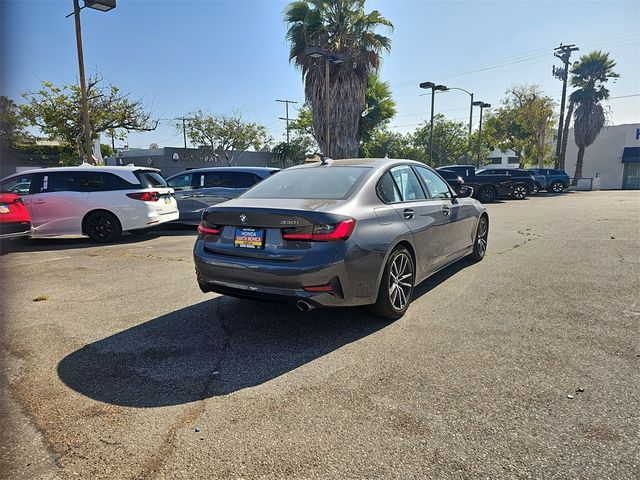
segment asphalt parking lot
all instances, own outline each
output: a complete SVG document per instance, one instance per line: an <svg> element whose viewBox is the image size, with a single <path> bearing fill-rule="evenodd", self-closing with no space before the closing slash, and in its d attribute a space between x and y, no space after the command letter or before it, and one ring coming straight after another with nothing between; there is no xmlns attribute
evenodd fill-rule
<svg viewBox="0 0 640 480"><path fill-rule="evenodd" d="M407 315L394 323L375 319L364 309L320 310L304 313L287 306L264 304L201 293L195 282L191 250L196 233L189 229L163 230L108 246L96 246L83 239L54 239L10 245L0 258L3 282L2 383L2 478L85 478L530 478L633 479L640 474L640 192L577 192L488 205L491 221L488 255L482 262L456 264L423 283Z"/></svg>

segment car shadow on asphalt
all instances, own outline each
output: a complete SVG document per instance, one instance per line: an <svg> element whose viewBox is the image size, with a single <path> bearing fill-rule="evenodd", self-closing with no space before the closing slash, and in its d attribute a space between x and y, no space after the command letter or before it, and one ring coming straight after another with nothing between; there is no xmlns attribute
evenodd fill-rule
<svg viewBox="0 0 640 480"><path fill-rule="evenodd" d="M390 325L391 321L375 317L365 308L319 309L304 313L289 305L256 302L221 296L161 316L80 348L60 361L57 369L59 377L68 387L90 398L114 405L143 408L177 405L226 394L265 383L355 341L362 339ZM464 259L435 275L416 287L415 298L423 296L436 286L472 263Z"/></svg>

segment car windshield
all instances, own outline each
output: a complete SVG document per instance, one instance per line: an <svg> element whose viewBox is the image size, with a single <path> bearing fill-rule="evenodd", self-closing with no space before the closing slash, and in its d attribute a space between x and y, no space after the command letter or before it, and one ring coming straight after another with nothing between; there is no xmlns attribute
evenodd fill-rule
<svg viewBox="0 0 640 480"><path fill-rule="evenodd" d="M311 169L307 168L284 170L274 177L269 177L240 196L243 198L275 198L308 199L344 199L349 197L367 171L369 167L341 167L315 168Z"/></svg>

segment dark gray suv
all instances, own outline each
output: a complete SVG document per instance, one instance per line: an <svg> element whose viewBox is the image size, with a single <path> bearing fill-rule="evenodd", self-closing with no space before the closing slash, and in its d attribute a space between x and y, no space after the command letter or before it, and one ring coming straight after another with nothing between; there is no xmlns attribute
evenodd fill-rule
<svg viewBox="0 0 640 480"><path fill-rule="evenodd" d="M202 213L207 207L235 198L262 180L279 171L277 168L259 167L210 167L184 171L167 178L167 184L174 189L180 216L178 220L172 223L177 223L198 225L201 219Z"/></svg>

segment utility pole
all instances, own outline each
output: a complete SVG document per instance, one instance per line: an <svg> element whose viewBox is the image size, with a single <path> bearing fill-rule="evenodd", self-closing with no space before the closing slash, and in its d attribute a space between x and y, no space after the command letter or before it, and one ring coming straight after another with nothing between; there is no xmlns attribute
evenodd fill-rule
<svg viewBox="0 0 640 480"><path fill-rule="evenodd" d="M177 120L181 120L182 122L183 138L184 142L184 146L185 150L187 148L186 129L186 121L189 120L194 120L194 118L188 117L179 117L175 119Z"/></svg>
<svg viewBox="0 0 640 480"><path fill-rule="evenodd" d="M562 136L564 120L564 114L566 98L566 91L567 85L569 60L572 52L580 49L574 45L576 44L566 45L560 44L560 46L554 49L554 56L562 60L564 66L559 68L553 67L553 75L558 79L563 80L563 87L561 101L559 123L556 146L555 161L555 169L559 168L560 163L565 163L560 159L562 140ZM566 122L570 122L569 117Z"/></svg>
<svg viewBox="0 0 640 480"><path fill-rule="evenodd" d="M286 115L285 117L279 117L280 120L285 120L286 122L286 133L287 143L289 143L290 139L290 134L289 121L291 120L289 117L289 104L296 104L299 102L288 100L284 100L276 99L276 103L277 102L285 103Z"/></svg>

